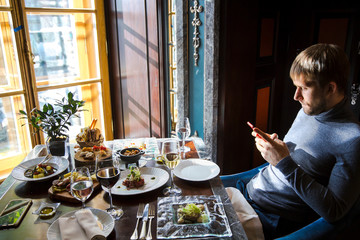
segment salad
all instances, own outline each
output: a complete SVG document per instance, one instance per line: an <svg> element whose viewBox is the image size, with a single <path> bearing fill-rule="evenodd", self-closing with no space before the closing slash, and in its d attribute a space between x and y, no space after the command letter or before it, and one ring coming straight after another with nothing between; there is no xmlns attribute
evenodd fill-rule
<svg viewBox="0 0 360 240"><path fill-rule="evenodd" d="M199 204L189 203L184 207L180 207L177 211L177 217L178 215L177 223L180 224L184 224L201 223L205 223L209 222L209 218L205 211L205 207L203 204Z"/></svg>
<svg viewBox="0 0 360 240"><path fill-rule="evenodd" d="M138 167L135 167L135 168L131 166L130 168L130 172L127 176L125 180L124 180L122 184L127 187L127 189L137 188L141 187L145 184L144 179L141 175L140 171Z"/></svg>

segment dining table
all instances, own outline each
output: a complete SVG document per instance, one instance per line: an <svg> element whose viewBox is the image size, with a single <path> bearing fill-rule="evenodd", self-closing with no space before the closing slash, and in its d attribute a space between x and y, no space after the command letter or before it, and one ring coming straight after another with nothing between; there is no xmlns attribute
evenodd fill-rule
<svg viewBox="0 0 360 240"><path fill-rule="evenodd" d="M0 239L47 239L47 233L50 226L57 219L67 213L81 209L81 202L71 202L54 199L49 196L48 190L52 185L52 181L58 178L58 176L48 180L39 182L21 181L14 179L10 174L0 186L0 212L11 199L31 199L32 203L29 209L19 225L19 226L0 230ZM231 232L230 236L221 237L207 236L199 236L195 239L247 239L245 232L237 216L229 198L218 174L217 176L205 181L189 181L174 176L174 184L182 190L182 196L211 196L215 195L220 197ZM160 198L164 197L162 190L171 184L170 177L166 184L150 191L134 195L112 195L113 204L117 207L121 207L124 213L120 219L115 221L114 228L106 239L129 239L133 233L137 222L137 211L140 203L148 203L156 207ZM186 140L186 144L191 150L183 155L184 161L187 159L204 159L215 162L208 154L207 147L202 139L198 137L192 137ZM93 192L86 202L86 207L104 210L109 207L109 198L108 193L101 188ZM42 203L60 203L58 208L54 217L47 219L43 219L32 213L37 210ZM156 154L152 154L147 156L145 167L154 168L159 168L169 172L166 166L158 162ZM76 148L75 144L70 144L68 158L69 164L68 171L77 166L77 162L74 158L74 153ZM25 158L23 162L37 157L46 146L37 144ZM153 239L157 239L157 221L158 217L156 213L152 222L151 231ZM114 147L114 140L103 142L110 148ZM156 138L159 149L165 138ZM141 223L140 221L138 231L140 232Z"/></svg>

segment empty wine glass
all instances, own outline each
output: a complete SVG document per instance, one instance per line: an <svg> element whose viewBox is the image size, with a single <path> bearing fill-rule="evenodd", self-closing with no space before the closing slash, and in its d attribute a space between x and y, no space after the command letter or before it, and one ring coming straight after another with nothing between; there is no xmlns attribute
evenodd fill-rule
<svg viewBox="0 0 360 240"><path fill-rule="evenodd" d="M85 208L85 201L89 198L93 191L93 182L90 173L89 169L86 167L77 167L79 168L74 168L71 172L71 179L70 177L71 183L70 188L72 196L78 200L82 202L82 208Z"/></svg>
<svg viewBox="0 0 360 240"><path fill-rule="evenodd" d="M120 219L123 214L123 210L114 206L113 205L112 201L111 188L116 184L119 179L120 175L119 162L114 158L104 159L100 159L98 155L96 157L95 170L97 179L102 186L106 188L109 195L110 206L106 211L116 220Z"/></svg>
<svg viewBox="0 0 360 240"><path fill-rule="evenodd" d="M168 187L163 190L163 194L166 196L173 195L181 195L182 192L181 189L174 185L173 176L173 171L174 169L178 164L181 159L180 154L180 149L178 141L174 139L175 140L168 140L163 142L162 146L161 153L163 157L165 165L169 168L171 175L170 179L171 183L170 187Z"/></svg>
<svg viewBox="0 0 360 240"><path fill-rule="evenodd" d="M183 120L179 120L176 125L176 132L178 137L182 142L182 144L180 148L181 152L186 152L190 151L190 148L186 146L185 145L185 139L189 137L191 131L189 119L186 117L184 117Z"/></svg>

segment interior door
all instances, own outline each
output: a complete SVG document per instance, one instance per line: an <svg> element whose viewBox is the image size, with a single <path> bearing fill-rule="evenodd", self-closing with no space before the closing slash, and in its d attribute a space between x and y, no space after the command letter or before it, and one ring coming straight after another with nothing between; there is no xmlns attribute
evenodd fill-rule
<svg viewBox="0 0 360 240"><path fill-rule="evenodd" d="M164 83L162 61L163 61L162 42L162 23L161 18L162 8L161 1L151 0L146 1L142 0L112 0L110 1L105 1L107 20L108 49L109 61L113 116L114 130L114 138L159 137L165 136L166 123L165 120L165 106L163 86Z"/></svg>

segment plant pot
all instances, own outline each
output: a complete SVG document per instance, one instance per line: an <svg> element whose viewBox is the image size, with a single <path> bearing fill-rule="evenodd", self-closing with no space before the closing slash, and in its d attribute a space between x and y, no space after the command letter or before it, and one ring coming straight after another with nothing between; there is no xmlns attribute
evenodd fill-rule
<svg viewBox="0 0 360 240"><path fill-rule="evenodd" d="M60 139L54 140L48 139L47 142L47 147L48 153L52 154L54 156L63 156L67 157L68 155L69 138L63 138L65 139Z"/></svg>

